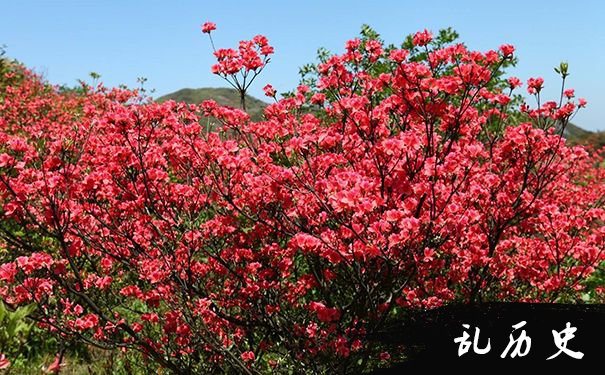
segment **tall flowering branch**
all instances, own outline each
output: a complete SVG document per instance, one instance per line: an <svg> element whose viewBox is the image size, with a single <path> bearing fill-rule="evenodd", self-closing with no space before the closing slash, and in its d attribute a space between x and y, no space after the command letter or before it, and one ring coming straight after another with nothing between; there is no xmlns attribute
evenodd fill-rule
<svg viewBox="0 0 605 375"><path fill-rule="evenodd" d="M255 36L252 40L240 41L238 49L224 48L216 49L214 43L211 32L216 29L216 24L209 22L202 24L202 32L208 34L217 62L212 68L212 72L227 81L232 87L238 91L242 108L245 112L246 108L245 98L247 90L255 79L263 70L270 60L270 55L274 54L274 48L270 46L266 37L262 35Z"/></svg>

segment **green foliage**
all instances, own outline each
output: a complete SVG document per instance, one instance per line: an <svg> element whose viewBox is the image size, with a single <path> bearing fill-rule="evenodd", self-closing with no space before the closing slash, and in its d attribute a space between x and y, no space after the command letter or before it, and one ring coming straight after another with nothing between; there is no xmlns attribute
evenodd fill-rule
<svg viewBox="0 0 605 375"><path fill-rule="evenodd" d="M15 347L21 348L25 342L34 324L25 320L37 307L33 304L20 307L13 311L7 309L4 303L0 301L0 349L2 353L6 353L8 349Z"/></svg>
<svg viewBox="0 0 605 375"><path fill-rule="evenodd" d="M65 356L62 362L60 375L133 375L162 374L156 366L152 366L151 363L140 354L135 352L122 352L118 350L108 351L95 349L91 349L88 354L84 355L68 352ZM27 361L19 361L16 363L9 358L12 363L10 368L2 373L16 375L40 375L55 359L55 353L46 353Z"/></svg>
<svg viewBox="0 0 605 375"><path fill-rule="evenodd" d="M14 374L27 375L40 374L42 369L53 362L61 346L57 340L46 331L37 327L34 321L30 319L35 313L36 305L32 304L11 310L0 300L0 353L4 354L11 363L9 372ZM141 375L157 372L157 367L145 359L139 352L124 352L117 350L104 350L73 343L63 343L65 352L61 374L65 375L106 374L129 375Z"/></svg>
<svg viewBox="0 0 605 375"><path fill-rule="evenodd" d="M0 301L0 353L5 354L7 358L11 361L11 368L16 369L23 369L27 367L30 362L40 360L45 353L55 353L57 341L46 332L37 327L34 321L28 318L33 314L36 308L35 304L20 307L14 310L7 307L4 303Z"/></svg>

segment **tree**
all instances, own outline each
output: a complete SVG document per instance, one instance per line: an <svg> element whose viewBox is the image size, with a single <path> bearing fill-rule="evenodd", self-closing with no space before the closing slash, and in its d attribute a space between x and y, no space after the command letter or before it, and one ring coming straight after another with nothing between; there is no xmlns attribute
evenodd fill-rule
<svg viewBox="0 0 605 375"><path fill-rule="evenodd" d="M153 362L175 373L356 373L405 356L405 351L373 343L367 339L374 331L416 309L434 308L451 302L512 301L574 301L580 298L587 278L603 259L603 173L582 147L568 147L553 125L565 124L583 102L565 94L560 103L547 102L532 110L525 103L516 111L509 91L521 85L517 78L502 79L502 68L513 61L514 47L505 44L497 51L473 52L443 33L436 39L426 30L411 36L401 48L387 47L367 28L361 38L347 42L345 54L328 56L316 67L316 81L267 107L264 121L253 122L245 112L208 101L199 106L173 102L143 103L129 90L100 88L85 95L67 96L48 89L34 76L4 90L0 110L0 180L1 234L6 250L0 272L0 295L9 306L38 303L38 321L53 332L106 348L122 347L141 351ZM213 70L231 80L239 74L256 76L267 40L258 36L237 51L218 53L219 67ZM200 125L200 115L217 119L223 126L210 131ZM529 79L528 89L538 97L542 79Z"/></svg>

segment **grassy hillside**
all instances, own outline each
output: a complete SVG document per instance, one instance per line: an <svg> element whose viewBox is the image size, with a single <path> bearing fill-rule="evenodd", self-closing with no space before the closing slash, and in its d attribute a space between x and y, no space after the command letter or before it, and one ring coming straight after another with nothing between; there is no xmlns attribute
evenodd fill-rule
<svg viewBox="0 0 605 375"><path fill-rule="evenodd" d="M568 124L565 130L564 135L567 139L572 140L581 140L585 139L594 133L590 131L589 131L570 123L571 124Z"/></svg>
<svg viewBox="0 0 605 375"><path fill-rule="evenodd" d="M181 101L192 104L197 104L205 100L213 99L219 104L233 107L240 108L240 100L238 92L236 90L229 88L199 88L197 89L185 88L158 98L155 101L162 102L169 100ZM262 116L263 110L268 104L249 95L246 95L246 108L253 120L260 120Z"/></svg>
<svg viewBox="0 0 605 375"><path fill-rule="evenodd" d="M586 130L573 124L569 124L566 128L564 133L564 137L568 140L570 144L575 145L583 145L593 147L597 150L605 147L605 131L597 131L595 132Z"/></svg>
<svg viewBox="0 0 605 375"><path fill-rule="evenodd" d="M567 137L572 144L579 144L583 145L592 146L596 149L600 149L605 147L605 131L592 132L583 130L585 133L575 137Z"/></svg>

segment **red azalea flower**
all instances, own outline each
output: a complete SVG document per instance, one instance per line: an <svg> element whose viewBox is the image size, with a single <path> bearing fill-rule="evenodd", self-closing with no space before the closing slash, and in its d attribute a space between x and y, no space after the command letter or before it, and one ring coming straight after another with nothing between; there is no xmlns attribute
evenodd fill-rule
<svg viewBox="0 0 605 375"><path fill-rule="evenodd" d="M209 33L214 30L216 30L216 24L212 22L205 22L201 27L203 33Z"/></svg>
<svg viewBox="0 0 605 375"><path fill-rule="evenodd" d="M268 84L263 87L263 90L266 96L271 97L275 97L276 93L276 91L273 87L272 85Z"/></svg>
<svg viewBox="0 0 605 375"><path fill-rule="evenodd" d="M6 357L5 354L1 354L0 357L0 369L5 369L9 367L10 367L11 363Z"/></svg>
<svg viewBox="0 0 605 375"><path fill-rule="evenodd" d="M515 51L515 47L512 45L508 44L504 44L499 47L500 50L505 57L509 57L512 56L514 51Z"/></svg>
<svg viewBox="0 0 605 375"><path fill-rule="evenodd" d="M419 46L424 46L431 42L433 38L432 33L425 29L424 31L418 32L413 36L413 41L414 45Z"/></svg>

